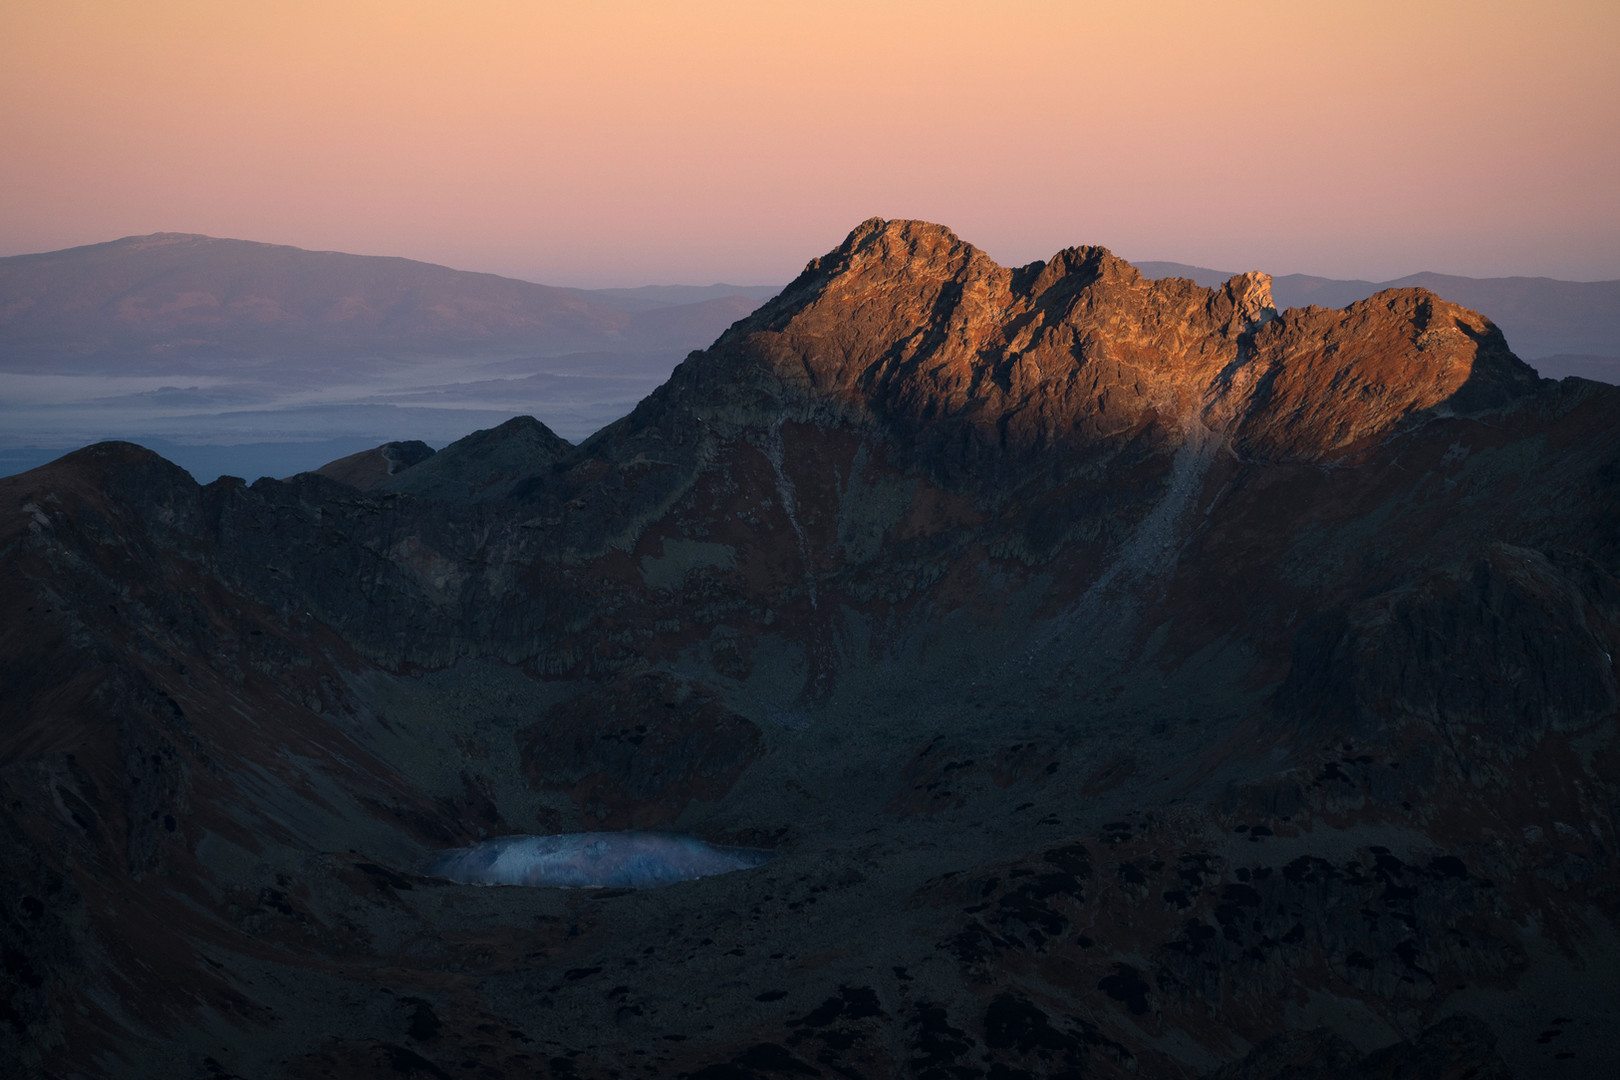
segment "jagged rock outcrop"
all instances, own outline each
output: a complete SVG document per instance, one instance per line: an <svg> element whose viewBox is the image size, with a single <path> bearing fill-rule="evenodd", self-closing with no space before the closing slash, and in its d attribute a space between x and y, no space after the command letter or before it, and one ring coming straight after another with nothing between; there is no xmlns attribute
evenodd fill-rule
<svg viewBox="0 0 1620 1080"><path fill-rule="evenodd" d="M1608 1076L1616 1063L1604 1005L1620 990L1620 781L1620 395L1591 383L1535 381L1484 318L1417 289L1386 292L1342 311L1273 311L1263 274L1239 275L1218 289L1142 276L1098 247L1007 270L936 225L872 221L682 368L629 417L575 448L526 417L469 438L364 489L325 475L207 485L130 444L101 444L0 484L0 717L0 866L21 888L0 910L8 973L1 1050L30 1074L447 1075L461 1066L578 1076L1101 1076L1444 1075L1448 1067ZM457 886L418 875L432 853L499 834L662 827L776 852L766 866L655 892L574 894Z"/></svg>
<svg viewBox="0 0 1620 1080"><path fill-rule="evenodd" d="M790 418L878 423L913 442L931 465L965 455L961 466L995 465L1001 456L1083 448L1156 423L1173 431L1197 424L1218 426L1235 441L1282 458L1320 460L1464 394L1461 408L1497 405L1535 385L1535 373L1512 356L1490 322L1421 290L1395 290L1337 312L1309 309L1276 314L1265 274L1240 275L1214 291L1181 279L1149 280L1103 248L1069 248L1047 263L1006 269L941 226L873 219L856 229L839 249L811 263L777 298L727 332L712 349L689 358L667 384L612 433L611 442L655 428L664 439L681 423L759 425Z"/></svg>
<svg viewBox="0 0 1620 1080"><path fill-rule="evenodd" d="M1187 446L1187 467L1203 467L1217 447L1269 461L1327 461L1343 457L1440 408L1458 412L1503 405L1535 388L1536 374L1511 354L1490 321L1420 290L1393 290L1346 309L1273 312L1265 275L1240 275L1213 291L1182 279L1149 280L1102 248L1069 248L1046 263L1006 269L941 226L874 219L857 228L837 250L811 263L782 293L686 362L629 416L588 440L565 482L524 486L524 496L552 504L546 515L584 555L633 542L653 508L670 506L725 444L753 440L769 448L784 422L873 434L895 465L991 505L1032 483L1050 493L1065 484L1090 488L1094 498L1122 489L1122 477L1156 473L1167 484L1174 455ZM565 509L586 489L592 505L584 516Z"/></svg>

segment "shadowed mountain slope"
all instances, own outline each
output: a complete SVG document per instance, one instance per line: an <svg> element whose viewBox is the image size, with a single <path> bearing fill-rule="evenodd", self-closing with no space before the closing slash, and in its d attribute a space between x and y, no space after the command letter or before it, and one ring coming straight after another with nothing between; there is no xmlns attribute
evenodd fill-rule
<svg viewBox="0 0 1620 1080"><path fill-rule="evenodd" d="M434 454L433 449L422 442L414 441L392 442L330 462L316 470L319 474L362 490L369 489L398 472L421 463Z"/></svg>
<svg viewBox="0 0 1620 1080"><path fill-rule="evenodd" d="M1263 274L1205 286L1145 277L1098 247L1006 269L937 225L872 220L676 372L630 415L574 448L526 417L475 435L364 490L322 475L203 486L139 446L102 443L0 484L0 558L12 587L0 599L0 872L16 884L0 915L9 971L0 1051L29 1075L448 1076L463 1070L550 1076L1094 1076L1613 1075L1620 971L1620 390L1534 378L1486 318L1421 289L1387 291L1339 310L1275 310ZM764 866L647 892L480 889L422 875L434 852L505 834L660 829L774 853Z"/></svg>
<svg viewBox="0 0 1620 1080"><path fill-rule="evenodd" d="M405 492L421 497L461 501L508 497L514 484L527 480L537 471L569 456L574 448L531 417L517 417L493 429L475 432L444 448L432 457L377 483L379 490Z"/></svg>

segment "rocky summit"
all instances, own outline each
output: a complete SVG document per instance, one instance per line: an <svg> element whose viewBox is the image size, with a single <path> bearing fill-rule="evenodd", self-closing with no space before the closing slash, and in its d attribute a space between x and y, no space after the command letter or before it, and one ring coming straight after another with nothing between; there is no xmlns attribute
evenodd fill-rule
<svg viewBox="0 0 1620 1080"><path fill-rule="evenodd" d="M1613 1077L1620 1057L1620 388L1535 377L1488 319L1422 289L1391 289L1341 309L1275 309L1265 274L1240 274L1217 288L1144 276L1100 247L1008 269L934 224L872 220L680 368L631 414L575 447L525 417L433 453L400 443L285 480L195 482L134 444L100 443L0 484L0 798L1 1062L26 1077L925 1077ZM504 835L669 833L761 853L755 866L648 890L464 885L427 873L440 853Z"/></svg>

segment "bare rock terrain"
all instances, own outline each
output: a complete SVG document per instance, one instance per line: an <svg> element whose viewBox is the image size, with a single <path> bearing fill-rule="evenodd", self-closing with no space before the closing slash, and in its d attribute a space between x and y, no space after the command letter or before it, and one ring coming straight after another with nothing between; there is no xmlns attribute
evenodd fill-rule
<svg viewBox="0 0 1620 1080"><path fill-rule="evenodd" d="M4 801L0 1058L23 1076L1100 1077L1611 1077L1618 1067L1620 978L1620 389L1537 379L1487 318L1420 288L1386 291L1341 309L1276 309L1264 274L1239 274L1216 288L1144 276L1100 247L1008 269L934 224L872 220L680 368L631 414L575 448L522 418L402 467L387 455L251 486L227 477L205 487L140 446L104 442L0 483L0 796ZM459 886L421 873L433 853L495 836L650 827L775 853L765 866L650 891Z"/></svg>

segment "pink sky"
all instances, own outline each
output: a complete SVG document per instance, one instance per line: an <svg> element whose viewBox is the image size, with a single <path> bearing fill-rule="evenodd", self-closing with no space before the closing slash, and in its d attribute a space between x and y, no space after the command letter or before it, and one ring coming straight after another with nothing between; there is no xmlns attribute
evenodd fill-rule
<svg viewBox="0 0 1620 1080"><path fill-rule="evenodd" d="M1128 258L1384 279L1423 269L1472 275L1539 274L1575 279L1620 278L1620 6L1615 0L1278 2L742 2L337 0L223 4L217 0L6 0L0 25L0 255L43 250L155 231L181 231L422 259L560 284L782 282L869 215L942 221L1008 265L1045 257L1067 244L1102 243Z"/></svg>

